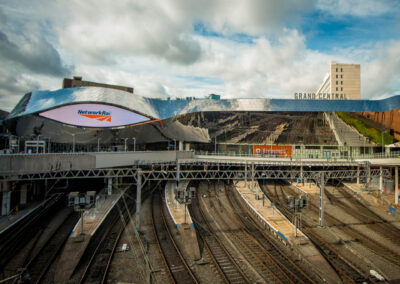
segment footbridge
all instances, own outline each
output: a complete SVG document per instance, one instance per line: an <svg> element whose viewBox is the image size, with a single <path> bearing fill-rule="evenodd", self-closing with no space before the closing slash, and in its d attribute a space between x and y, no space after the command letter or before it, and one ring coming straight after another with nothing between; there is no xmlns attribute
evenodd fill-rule
<svg viewBox="0 0 400 284"><path fill-rule="evenodd" d="M390 167L395 167L395 184L398 184L398 166L400 162L399 158L381 159L376 163L371 159L362 160L342 159L301 159L279 158L244 157L214 156L195 155L192 151L159 151L155 152L92 153L21 155L3 155L0 161L0 181L7 182L43 180L50 180L86 178L106 178L111 183L113 178L126 178L137 184L137 212L140 213L141 189L147 181L174 181L178 182L196 180L241 180L254 182L258 180L276 179L310 181L315 182L321 190L321 224L323 224L323 200L325 184L330 180L357 180L357 183L370 183L372 178L379 177L381 187L384 179L391 179ZM140 224L140 216L135 222L139 230ZM398 201L398 193L396 189L396 196Z"/></svg>
<svg viewBox="0 0 400 284"><path fill-rule="evenodd" d="M386 178L390 178L390 173L387 168L400 166L400 158L376 159L304 159L226 156L210 155L197 155L192 151L150 151L146 152L116 152L82 153L58 153L31 155L2 155L0 161L0 181L40 180L45 179L93 178L110 177L131 177L136 179L138 169L140 168L146 180L222 179L244 179L248 178L265 179L289 179L306 178L314 180L321 171L326 172L326 178L343 179L367 177L367 170L373 176L378 172Z"/></svg>

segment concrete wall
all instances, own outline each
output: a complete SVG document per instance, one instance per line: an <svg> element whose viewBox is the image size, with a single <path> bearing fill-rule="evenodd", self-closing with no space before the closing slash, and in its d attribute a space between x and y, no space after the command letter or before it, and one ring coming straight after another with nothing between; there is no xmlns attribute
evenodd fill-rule
<svg viewBox="0 0 400 284"><path fill-rule="evenodd" d="M123 153L125 152L117 153L96 153L96 168L105 168L112 167L129 166L144 163L150 163L159 162L163 163L168 162L175 162L177 158L182 159L189 159L194 157L194 153L190 151L181 151L177 152L173 151L157 151L153 152L133 152Z"/></svg>
<svg viewBox="0 0 400 284"><path fill-rule="evenodd" d="M15 173L32 172L30 173L38 172L60 170L66 170L73 169L77 170L90 169L95 167L96 157L91 154L41 154L39 155L3 155L0 159L0 172L11 172Z"/></svg>
<svg viewBox="0 0 400 284"><path fill-rule="evenodd" d="M65 154L50 154L28 155L3 155L0 159L0 172L11 172L17 174L27 172L31 173L60 170L85 170L99 168L103 168L129 166L146 163L146 164L157 163L174 162L178 159L188 159L193 158L194 153L190 151L157 151L155 152L115 152L93 153Z"/></svg>

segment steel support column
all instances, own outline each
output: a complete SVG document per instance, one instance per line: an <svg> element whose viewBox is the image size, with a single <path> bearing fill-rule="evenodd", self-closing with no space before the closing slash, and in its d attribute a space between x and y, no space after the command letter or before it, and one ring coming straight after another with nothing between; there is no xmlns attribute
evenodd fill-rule
<svg viewBox="0 0 400 284"><path fill-rule="evenodd" d="M379 189L382 193L383 189L383 168L384 167L380 166L380 170L379 181Z"/></svg>
<svg viewBox="0 0 400 284"><path fill-rule="evenodd" d="M300 182L304 185L303 169L303 163L301 160L300 173Z"/></svg>
<svg viewBox="0 0 400 284"><path fill-rule="evenodd" d="M367 177L366 181L367 185L369 185L371 181L371 170L370 163L368 163L367 170Z"/></svg>
<svg viewBox="0 0 400 284"><path fill-rule="evenodd" d="M360 165L358 165L357 168L357 185L361 184L360 183Z"/></svg>
<svg viewBox="0 0 400 284"><path fill-rule="evenodd" d="M136 206L136 229L139 233L140 229L140 220L141 202L141 198L142 180L142 174L141 169L138 169L137 172L137 187Z"/></svg>
<svg viewBox="0 0 400 284"><path fill-rule="evenodd" d="M399 195L399 177L398 173L399 169L397 165L395 168L395 204L398 205Z"/></svg>
<svg viewBox="0 0 400 284"><path fill-rule="evenodd" d="M251 166L251 183L252 183L251 187L251 191L254 192L254 178L255 174L254 169L254 163L252 163ZM258 189L257 191L257 198L258 196Z"/></svg>
<svg viewBox="0 0 400 284"><path fill-rule="evenodd" d="M320 226L323 227L324 225L324 191L325 185L324 174L322 171L320 174L320 212L319 216Z"/></svg>
<svg viewBox="0 0 400 284"><path fill-rule="evenodd" d="M245 165L245 183L247 186L247 162Z"/></svg>

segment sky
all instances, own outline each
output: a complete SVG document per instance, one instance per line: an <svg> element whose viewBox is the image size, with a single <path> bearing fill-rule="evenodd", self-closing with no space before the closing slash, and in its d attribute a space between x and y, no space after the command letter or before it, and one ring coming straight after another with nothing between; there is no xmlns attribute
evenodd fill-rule
<svg viewBox="0 0 400 284"><path fill-rule="evenodd" d="M0 109L11 110L25 93L38 90L55 90L61 88L62 79L74 76L81 76L86 80L134 87L137 95L156 98L166 98L203 97L211 93L219 94L224 98L293 98L294 92L315 92L321 84L331 62L361 64L361 99L381 99L400 93L400 0L201 0L87 0L83 1L39 0L0 0Z"/></svg>

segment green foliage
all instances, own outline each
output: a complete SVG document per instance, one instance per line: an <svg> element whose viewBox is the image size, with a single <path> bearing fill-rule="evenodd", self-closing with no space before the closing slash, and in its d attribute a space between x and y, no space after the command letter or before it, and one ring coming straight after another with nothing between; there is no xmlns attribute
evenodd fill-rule
<svg viewBox="0 0 400 284"><path fill-rule="evenodd" d="M352 116L347 113L341 112L337 112L337 115L346 123L351 126L352 126L357 129L357 131L367 137L373 142L380 145L382 144L382 131L364 123L364 122ZM394 139L393 138L390 134L383 132L383 144L385 145L392 144Z"/></svg>

